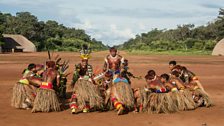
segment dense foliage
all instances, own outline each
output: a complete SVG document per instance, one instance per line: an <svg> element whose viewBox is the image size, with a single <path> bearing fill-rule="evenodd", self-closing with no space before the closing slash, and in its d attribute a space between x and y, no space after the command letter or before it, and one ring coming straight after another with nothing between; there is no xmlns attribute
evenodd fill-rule
<svg viewBox="0 0 224 126"><path fill-rule="evenodd" d="M102 42L95 39L86 34L84 30L80 29L66 27L58 22L51 20L45 22L37 20L37 17L28 12L18 12L14 17L10 14L0 12L0 45L2 44L3 38L2 34L22 34L30 40L34 42L37 47L39 51L50 49L61 51L77 51L84 44L90 45L93 49L98 50L102 50L108 48L102 44ZM154 52L172 51L176 52L177 51L187 52L194 51L212 51L217 42L224 37L224 9L220 9L218 18L213 21L205 25L196 27L192 24L186 24L177 26L177 28L173 29L169 29L161 30L156 28L152 30L147 33L143 33L135 37L130 39L123 44L118 46L121 49L132 51L139 51L137 50L146 51L156 51Z"/></svg>
<svg viewBox="0 0 224 126"><path fill-rule="evenodd" d="M72 28L65 27L64 25L58 23L58 22L51 20L45 21L47 22L39 21L37 17L28 12L18 12L14 17L10 14L6 13L1 13L0 11L0 43L2 40L2 34L21 34L23 35L33 42L37 47L39 51L50 49L52 50L65 51L74 51L78 50L81 45L82 47L82 44L86 44L88 45L95 50L99 50L106 49L106 46L103 45L102 42L90 37L90 36L86 34L84 30L80 29Z"/></svg>
<svg viewBox="0 0 224 126"><path fill-rule="evenodd" d="M164 51L168 50L173 51L195 51L199 50L206 51L212 51L217 42L218 41L224 37L224 9L220 9L218 18L212 22L209 22L207 25L203 26L196 27L192 24L188 24L177 26L177 28L175 29L163 30L154 29L147 33L143 33L140 35L136 35L136 37L129 40L123 44L118 46L122 49L125 49L130 51L137 50L141 50L160 51Z"/></svg>

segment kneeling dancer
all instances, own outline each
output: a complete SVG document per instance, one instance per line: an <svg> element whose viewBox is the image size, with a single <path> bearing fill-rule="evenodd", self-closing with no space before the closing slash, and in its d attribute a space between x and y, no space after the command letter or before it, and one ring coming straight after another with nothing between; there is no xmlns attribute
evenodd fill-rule
<svg viewBox="0 0 224 126"><path fill-rule="evenodd" d="M145 77L147 84L145 88L151 91L151 92L146 100L146 105L143 106L146 108L143 108L144 110L150 113L172 113L178 111L177 106L172 98L172 97L166 88L162 83L159 76L157 76L154 70L149 70L147 75Z"/></svg>
<svg viewBox="0 0 224 126"><path fill-rule="evenodd" d="M175 77L172 74L170 78L168 74L162 74L161 77L161 81L166 87L168 89L171 96L174 102L177 106L179 111L188 110L192 110L196 108L196 105L193 100L191 94L191 92L185 88L184 84L179 78Z"/></svg>
<svg viewBox="0 0 224 126"><path fill-rule="evenodd" d="M100 91L94 83L93 79L92 78L93 72L92 67L89 63L88 65L88 60L90 56L91 50L88 50L88 47L86 46L85 45L81 51L81 54L82 62L77 65L74 72L72 84L71 84L73 88L73 93L71 99L70 107L72 112L72 114L76 114L82 111L79 110L81 110L85 113L90 111L91 110L99 110L103 108L103 99L100 93Z"/></svg>
<svg viewBox="0 0 224 126"><path fill-rule="evenodd" d="M34 99L35 99L36 94L35 90L35 86L29 83L28 79L27 78L35 75L36 67L36 65L32 63L28 65L28 68L23 71L23 77L15 84L13 88L13 92L11 102L11 106L17 108L25 109L29 109L32 108Z"/></svg>
<svg viewBox="0 0 224 126"><path fill-rule="evenodd" d="M53 84L54 82L58 83L59 75L58 77L58 72L55 68L55 66L56 66L54 61L48 61L46 62L47 68L43 74L43 81L36 80L35 78L31 78L30 81L34 83L36 83L40 85L40 87L37 91L37 93L36 97L34 101L34 105L32 111L33 112L44 112L57 111L61 111L60 104L57 96L55 91L53 89Z"/></svg>
<svg viewBox="0 0 224 126"><path fill-rule="evenodd" d="M134 106L134 95L131 86L125 78L121 76L120 72L116 71L114 76L113 83L111 88L110 97L111 95L111 100L116 110L118 115L124 114L125 111L129 111L133 110Z"/></svg>

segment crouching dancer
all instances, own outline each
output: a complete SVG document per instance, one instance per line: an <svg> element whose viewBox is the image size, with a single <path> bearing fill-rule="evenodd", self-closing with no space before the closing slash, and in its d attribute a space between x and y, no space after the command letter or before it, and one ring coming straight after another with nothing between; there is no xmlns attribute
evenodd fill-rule
<svg viewBox="0 0 224 126"><path fill-rule="evenodd" d="M178 110L182 111L185 110L192 110L196 108L196 105L193 100L191 95L190 91L186 89L183 82L172 74L176 72L174 70L171 74L171 76L170 78L168 74L163 74L160 76L161 80L161 81L166 87L169 91L169 93L171 96L171 97L178 108Z"/></svg>
<svg viewBox="0 0 224 126"><path fill-rule="evenodd" d="M17 108L25 109L29 109L32 108L34 99L36 95L35 90L35 85L30 84L27 78L28 77L34 76L35 74L36 69L36 65L32 63L33 64L29 64L27 69L24 70L22 74L23 74L23 77L15 84L13 88L13 92L11 102L11 106Z"/></svg>
<svg viewBox="0 0 224 126"><path fill-rule="evenodd" d="M174 70L173 73L175 73L174 75L179 78L185 82L185 86L192 92L193 96L193 98L197 106L197 107L204 106L209 107L213 105L213 103L209 95L205 90L203 86L199 80L199 78L192 72L185 67L179 67L179 68Z"/></svg>
<svg viewBox="0 0 224 126"><path fill-rule="evenodd" d="M89 63L88 65L88 60L90 56L91 51L90 50L89 51L87 46L84 46L82 50L81 49L81 54L82 62L76 66L73 77L72 83L73 93L71 97L70 107L71 109L72 114L76 114L81 112L82 111L84 113L88 112L91 110L98 110L103 108L103 99L100 93L100 91L94 83L92 77L92 67Z"/></svg>
<svg viewBox="0 0 224 126"><path fill-rule="evenodd" d="M148 112L151 113L172 113L178 111L176 104L175 105L173 98L172 100L172 95L169 93L167 92L170 90L167 90L165 85L163 85L159 76L157 76L154 70L149 70L147 75L145 77L147 84L145 88L148 90L150 90L152 93L149 94L147 98L148 99L143 99L146 101L143 109ZM172 86L173 90L175 89Z"/></svg>
<svg viewBox="0 0 224 126"><path fill-rule="evenodd" d="M112 85L110 93L111 99L112 102L114 106L117 111L117 114L120 115L124 114L126 112L130 111L134 109L134 95L131 86L128 82L128 80L123 77L122 76L119 71L117 71L114 76Z"/></svg>
<svg viewBox="0 0 224 126"><path fill-rule="evenodd" d="M46 64L47 68L43 73L43 79L42 81L35 78L31 78L29 79L31 83L35 83L39 85L40 85L40 87L37 91L37 93L36 97L34 101L34 105L32 111L33 112L46 112L55 111L59 111L61 110L58 98L54 90L53 89L53 83L55 83L55 81L58 85L58 72L55 68L55 66L56 66L54 61L47 61Z"/></svg>

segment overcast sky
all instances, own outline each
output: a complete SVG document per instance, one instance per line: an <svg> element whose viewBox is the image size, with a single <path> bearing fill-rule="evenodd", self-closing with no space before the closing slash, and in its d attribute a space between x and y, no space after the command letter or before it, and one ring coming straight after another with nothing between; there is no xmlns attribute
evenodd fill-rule
<svg viewBox="0 0 224 126"><path fill-rule="evenodd" d="M209 21L213 21L218 15L219 8L224 8L224 0L32 0L0 0L0 12L7 12L15 15L16 12L27 11L38 17L39 20L47 21L48 20L55 20L64 25L70 27L80 28L85 30L93 38L103 41L104 44L113 45L120 44L125 41L131 38L135 37L135 35L152 30L153 28L166 29L174 28L178 25L192 23L196 25L205 25Z"/></svg>

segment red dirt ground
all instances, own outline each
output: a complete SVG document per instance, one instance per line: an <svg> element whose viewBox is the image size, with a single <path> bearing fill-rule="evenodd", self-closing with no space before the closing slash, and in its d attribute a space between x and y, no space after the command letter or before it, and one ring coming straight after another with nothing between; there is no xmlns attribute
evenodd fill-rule
<svg viewBox="0 0 224 126"><path fill-rule="evenodd" d="M224 126L224 57L208 56L179 56L157 55L129 55L123 52L120 53L129 60L130 71L137 75L144 76L149 69L154 69L159 74L161 74L169 71L168 66L168 62L171 60L177 60L179 64L185 65L188 68L196 73L207 91L211 96L216 106L209 108L199 108L193 111L185 111L172 114L161 114L131 113L118 117L114 111L106 112L96 112L85 114L71 115L69 109L61 112L41 113L33 113L29 110L21 110L10 107L10 100L12 92L12 87L21 76L22 70L30 63L43 63L47 58L47 53L26 53L4 54L0 54L0 122L0 126L38 126L42 125L51 126L68 126L72 125L77 126L90 126L88 125L97 126L172 126L176 125L179 126ZM59 54L63 59L70 60L70 65L69 72L72 72L74 68L74 64L78 63L80 60L78 53L72 53L60 52ZM98 52L92 54L92 57L89 62L95 68L102 68L104 58L107 52ZM132 79L132 87L139 87L145 84L144 80L138 80ZM71 79L69 75L69 84Z"/></svg>

